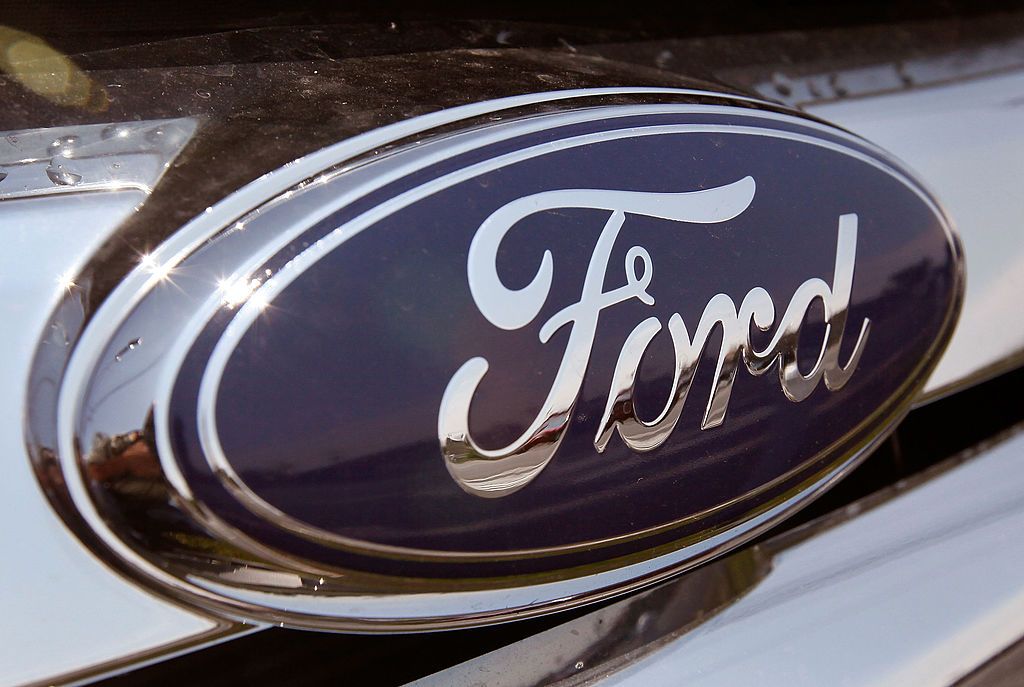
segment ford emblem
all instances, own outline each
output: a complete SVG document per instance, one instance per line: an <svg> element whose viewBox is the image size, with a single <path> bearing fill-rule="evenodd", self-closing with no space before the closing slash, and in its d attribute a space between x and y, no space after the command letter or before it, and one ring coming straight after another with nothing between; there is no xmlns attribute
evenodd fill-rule
<svg viewBox="0 0 1024 687"><path fill-rule="evenodd" d="M957 237L937 202L896 159L842 130L769 104L720 94L627 89L552 93L480 103L414 118L340 142L247 185L181 229L140 261L90 318L47 405L35 398L28 436L55 504L90 544L129 575L179 600L229 616L326 629L397 630L450 627L523 617L612 595L686 569L749 540L817 496L869 453L907 412L950 336L959 311L964 279ZM55 377L41 345L33 385Z"/></svg>

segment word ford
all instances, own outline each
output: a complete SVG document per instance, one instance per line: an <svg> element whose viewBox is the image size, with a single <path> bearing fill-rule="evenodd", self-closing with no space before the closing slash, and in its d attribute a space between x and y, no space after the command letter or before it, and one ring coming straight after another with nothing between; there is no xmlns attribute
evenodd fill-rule
<svg viewBox="0 0 1024 687"><path fill-rule="evenodd" d="M638 244L629 249L624 262L626 285L604 292L603 288L610 254L627 213L687 223L708 224L728 221L743 213L752 202L757 184L749 175L731 184L699 191L672 193L571 189L542 192L511 201L494 212L482 223L471 242L467 268L470 290L478 310L491 324L505 330L518 330L534 320L551 292L553 257L546 249L537 273L526 287L516 290L505 288L497 273L496 256L503 238L520 219L551 209L585 208L611 211L591 256L579 300L553 315L539 330L542 344L563 326L571 326L569 341L549 393L533 423L513 442L497 450L483 449L471 438L468 422L471 400L489 365L483 357L474 357L463 364L450 380L441 403L438 420L439 441L449 473L464 491L483 497L505 497L529 483L554 456L569 426L589 361L601 310L634 298L649 306L655 302L647 290L653 276L653 262L647 250ZM720 323L723 333L714 382L700 428L709 429L723 424L740 358L749 372L759 377L778 363L779 382L787 398L797 403L807 398L822 378L830 392L842 388L856 369L870 330L870 320L864 320L854 349L845 365L838 360L848 312L856 256L857 214L840 215L833 286L813 277L798 286L768 345L760 351L750 342L750 324L765 332L775 324L775 306L767 290L757 286L748 292L737 309L731 297L719 292L706 305L692 337L678 312L667 323L675 357L672 391L662 411L650 422L636 416L633 400L637 372L645 350L664 326L656 316L645 319L630 332L615 364L607 401L594 441L595 448L602 453L615 432L633 451L652 451L666 441L680 417L701 354L713 329ZM817 298L823 303L826 325L822 345L813 369L805 376L797 366L797 346L800 328L810 305Z"/></svg>

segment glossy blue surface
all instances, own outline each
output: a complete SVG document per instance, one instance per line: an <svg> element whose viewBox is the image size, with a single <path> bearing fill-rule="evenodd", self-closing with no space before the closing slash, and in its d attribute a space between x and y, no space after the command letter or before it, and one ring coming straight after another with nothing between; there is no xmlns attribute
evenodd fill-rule
<svg viewBox="0 0 1024 687"><path fill-rule="evenodd" d="M657 125L704 124L721 130L619 138L545 154L495 169L428 196L378 221L315 262L278 296L242 338L227 364L217 400L217 426L227 459L251 490L284 513L325 532L363 542L471 555L499 551L507 561L423 560L423 556L379 558L349 547L327 546L283 530L251 512L226 491L199 446L195 413L199 384L210 354L236 312L223 308L197 339L176 381L169 415L175 457L196 495L222 518L260 541L310 559L373 571L430 576L501 575L556 570L667 546L741 522L853 452L883 428L876 421L907 402L913 381L947 327L957 296L957 263L942 219L919 191L885 170L895 164L823 130L751 114L666 114L610 119L544 130L430 164L357 200L312 227L258 270L276 272L310 244L387 199L477 162L571 136ZM567 327L542 344L537 332L547 318L576 300L607 211L574 208L538 213L517 224L498 252L498 273L510 289L527 285L547 248L554 254L554 284L541 312L526 328L500 330L479 314L465 276L468 246L481 222L501 205L530 194L564 187L675 193L720 186L750 175L758 185L751 207L730 222L700 226L629 214L609 261L606 291L623 284L622 261L631 245L646 247L653 261L652 307L633 300L602 310L592 354L567 436L549 465L525 488L501 499L481 499L460 489L446 471L437 440L438 407L449 379L467 359L483 355L491 365L473 401L470 423L477 442L495 448L513 441L536 416L566 347ZM721 339L717 331L709 338L680 422L666 444L646 454L631 452L616 434L602 455L592 445L618 355L629 332L646 317L680 314L692 332L708 299L723 292L737 303L756 285L769 291L779 318L797 287L812 276L833 283L838 217L856 212L859 228L851 304L840 359L846 361L865 317L873 324L862 360L846 387L830 393L822 384L801 404L786 399L774 370L759 378L739 369L724 424L700 430ZM668 332L657 335L640 368L636 406L641 417L654 418L671 388L673 357ZM810 312L800 335L801 369L811 368L825 332L820 302ZM762 135L766 131L798 132L805 140ZM549 555L514 557L525 549L551 549ZM772 334L754 331L751 340L763 346Z"/></svg>

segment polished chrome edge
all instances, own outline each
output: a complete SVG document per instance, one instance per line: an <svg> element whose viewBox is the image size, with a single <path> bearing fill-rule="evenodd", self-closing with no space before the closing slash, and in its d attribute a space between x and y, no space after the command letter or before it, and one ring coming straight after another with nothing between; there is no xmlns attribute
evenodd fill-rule
<svg viewBox="0 0 1024 687"><path fill-rule="evenodd" d="M103 539L98 552L117 569L146 586L185 603L230 618L258 618L264 621L325 629L370 632L435 630L530 617L616 596L653 583L700 564L746 542L820 495L870 453L892 430L910 408L910 401L895 406L877 434L835 463L798 498L764 512L748 521L749 528L742 536L714 536L702 542L701 553L688 549L685 563L670 554L600 574L602 586L594 590L593 578L583 591L572 584L580 579L482 592L445 593L436 598L422 594L347 595L344 589L326 593L311 606L297 597L252 591L233 599L225 599L226 587L179 578L140 556L109 530L92 504L77 463L77 454L72 432L76 399L67 391L91 369L88 344L104 326L138 303L143 294L133 288L126 298L124 287L100 306L75 349L62 384L59 413L61 429L60 459L66 476L78 475L64 486L76 509L72 514L55 503L74 530L86 533L85 541L98 544L93 537ZM736 101L734 96L694 90L633 88L629 89L587 89L514 97L453 108L368 132L310 155L265 176L226 198L169 239L151 257L155 264L173 266L235 218L290 189L316 173L390 142L470 117L524 105L609 95L711 96ZM962 257L957 238L945 214L940 211L958 268L958 284L943 333L934 350L908 380L908 399L919 391L949 339L963 293ZM156 281L151 268L144 273L139 269L125 283L141 279L144 291ZM453 617L455 606L476 610ZM808 126L814 121L797 114L794 118ZM775 106L752 99L738 98L760 106ZM826 127L831 134L841 133L842 129ZM861 146L865 141L850 135ZM324 618L325 610L334 617Z"/></svg>
<svg viewBox="0 0 1024 687"><path fill-rule="evenodd" d="M8 459L4 485L0 492L0 518L5 523L0 545L8 553L0 570L0 585L6 590L2 604L8 629L0 653L0 683L50 681L55 674L68 673L92 664L113 662L151 647L207 632L217 621L189 611L127 583L72 533L44 495L25 450L23 422L30 367L42 334L54 344L63 345L65 331L45 329L51 312L73 286L73 278L118 228L147 202L147 194L190 143L198 120L185 117L56 127L28 131L40 143L74 144L81 160L107 160L123 176L108 187L89 186L98 179L86 175L79 186L57 186L44 175L45 161L34 168L44 192L12 198L3 187L16 176L9 174L0 183L0 238L0 292L4 296L0 310L3 331L0 406L0 445ZM26 134L20 130L0 133L0 150L12 144L7 138ZM25 149L14 162L37 155L27 139L19 138ZM6 172L13 160L5 157L0 172ZM105 141L101 134L104 129L115 134Z"/></svg>
<svg viewBox="0 0 1024 687"><path fill-rule="evenodd" d="M955 683L955 687L1018 687L1021 674L1024 673L1024 637L1007 647L984 663L978 666L971 672L963 676Z"/></svg>
<svg viewBox="0 0 1024 687"><path fill-rule="evenodd" d="M181 656L197 650L203 649L265 629L265 625L251 624L241 624L221 620L214 629L178 641L172 642L143 651L100 663L78 670L61 674L45 680L27 683L23 687L51 687L55 685L64 685L73 686L90 684L99 680L117 676L144 667Z"/></svg>
<svg viewBox="0 0 1024 687"><path fill-rule="evenodd" d="M938 388L921 393L914 405L915 409L943 399L1003 375L1014 371L1024 366L1024 349L1016 353L988 365L962 378Z"/></svg>

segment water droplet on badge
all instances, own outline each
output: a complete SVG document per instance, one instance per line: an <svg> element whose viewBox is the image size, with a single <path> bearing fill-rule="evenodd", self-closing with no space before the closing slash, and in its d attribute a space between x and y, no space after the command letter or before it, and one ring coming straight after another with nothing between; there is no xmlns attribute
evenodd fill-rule
<svg viewBox="0 0 1024 687"><path fill-rule="evenodd" d="M130 342L115 354L114 358L116 362L121 362L126 355L140 346L142 342L142 338L136 338Z"/></svg>
<svg viewBox="0 0 1024 687"><path fill-rule="evenodd" d="M51 327L50 338L50 342L59 346L66 347L70 345L70 338L68 335L66 327L61 323L56 321Z"/></svg>
<svg viewBox="0 0 1024 687"><path fill-rule="evenodd" d="M58 162L58 158L54 158L45 170L47 176L55 185L62 186L74 186L78 184L82 181L82 176L65 168L61 162Z"/></svg>
<svg viewBox="0 0 1024 687"><path fill-rule="evenodd" d="M101 130L100 135L101 139L107 140L116 139L123 139L128 137L131 133L129 128L120 124L113 124L105 127Z"/></svg>
<svg viewBox="0 0 1024 687"><path fill-rule="evenodd" d="M76 148L80 140L79 136L73 135L67 135L58 138L52 141L49 146L49 151L51 155L58 155L64 157L73 157Z"/></svg>

